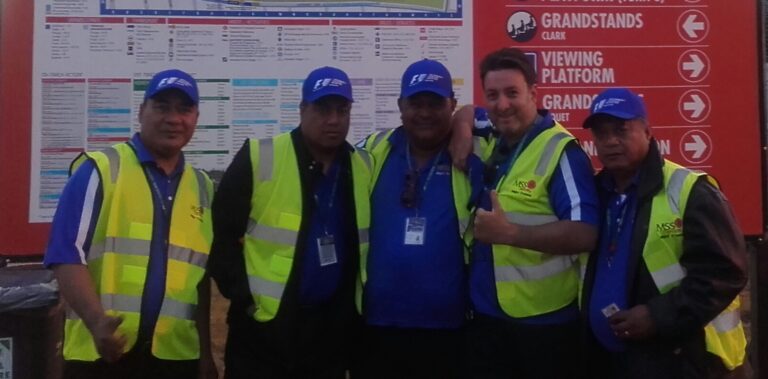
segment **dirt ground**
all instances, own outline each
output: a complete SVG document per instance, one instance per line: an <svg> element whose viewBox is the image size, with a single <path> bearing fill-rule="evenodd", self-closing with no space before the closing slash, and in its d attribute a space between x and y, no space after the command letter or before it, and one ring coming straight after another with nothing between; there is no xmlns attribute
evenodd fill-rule
<svg viewBox="0 0 768 379"><path fill-rule="evenodd" d="M228 327L227 328L226 317L229 306L229 301L221 295L215 283L216 282L212 282L211 320L211 327L212 349L217 368L219 372L219 377L223 379L224 363L223 359Z"/></svg>

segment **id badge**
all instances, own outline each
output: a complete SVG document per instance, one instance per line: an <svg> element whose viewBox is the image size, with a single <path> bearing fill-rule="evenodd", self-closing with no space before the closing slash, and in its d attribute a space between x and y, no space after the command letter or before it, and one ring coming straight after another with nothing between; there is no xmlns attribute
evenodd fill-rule
<svg viewBox="0 0 768 379"><path fill-rule="evenodd" d="M611 304L602 309L601 311L604 315L606 318L610 318L612 316L616 313L620 311L620 309L615 303L611 303Z"/></svg>
<svg viewBox="0 0 768 379"><path fill-rule="evenodd" d="M334 238L331 234L326 236L322 236L317 239L319 258L320 265L321 267L337 263L337 257L335 249Z"/></svg>
<svg viewBox="0 0 768 379"><path fill-rule="evenodd" d="M406 219L405 232L404 245L423 245L425 238L426 222L426 218L422 217L410 217Z"/></svg>

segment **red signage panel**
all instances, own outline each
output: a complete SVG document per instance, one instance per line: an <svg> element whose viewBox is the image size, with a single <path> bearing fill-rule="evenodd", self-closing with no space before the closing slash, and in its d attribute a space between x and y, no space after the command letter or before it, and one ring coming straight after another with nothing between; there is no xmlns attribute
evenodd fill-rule
<svg viewBox="0 0 768 379"><path fill-rule="evenodd" d="M648 107L649 120L661 152L667 158L691 168L707 171L718 179L731 202L746 234L759 235L763 233L760 125L758 35L758 6L756 1L681 0L488 0L475 7L475 61L479 62L485 54L504 46L517 47L527 52L537 68L539 105L552 111L556 118L577 135L586 151L594 157L595 151L591 136L580 128L593 98L605 88L621 86L629 88L643 96ZM479 82L475 92L478 103L483 101Z"/></svg>

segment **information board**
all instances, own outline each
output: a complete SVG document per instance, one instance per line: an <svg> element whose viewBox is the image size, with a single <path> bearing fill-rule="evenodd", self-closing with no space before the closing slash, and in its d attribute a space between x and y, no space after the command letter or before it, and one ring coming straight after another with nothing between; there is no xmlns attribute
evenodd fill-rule
<svg viewBox="0 0 768 379"><path fill-rule="evenodd" d="M297 126L301 79L314 67L330 65L345 69L352 78L356 98L349 141L354 142L372 132L400 125L396 101L399 91L399 78L407 65L423 57L438 59L451 69L459 103L483 103L476 65L485 54L506 45L528 51L538 70L539 106L547 108L580 138L583 148L594 157L595 148L589 134L579 128L595 95L607 87L626 86L642 94L648 105L653 132L664 156L687 166L708 171L719 179L746 234L763 234L759 85L758 5L756 1L684 0L485 0L283 1L260 2L209 0L7 0L0 3L0 112L3 124L0 130L0 179L0 211L4 219L0 234L0 254L34 255L42 253L54 209L66 178L69 161L83 149L97 149L128 138L138 127L136 115L148 78L156 71L174 66L189 71L199 79L201 88L200 125L185 153L195 165L210 170L223 170L246 137L267 137Z"/></svg>

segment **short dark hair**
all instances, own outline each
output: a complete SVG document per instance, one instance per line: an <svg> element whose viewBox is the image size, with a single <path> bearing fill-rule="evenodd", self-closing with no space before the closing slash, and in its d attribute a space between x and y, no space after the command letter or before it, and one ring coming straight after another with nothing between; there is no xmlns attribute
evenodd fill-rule
<svg viewBox="0 0 768 379"><path fill-rule="evenodd" d="M523 75L528 86L536 84L536 72L525 53L519 49L515 48L503 48L490 53L484 57L480 64L480 76L481 82L484 86L484 79L488 72L507 69L519 70Z"/></svg>

